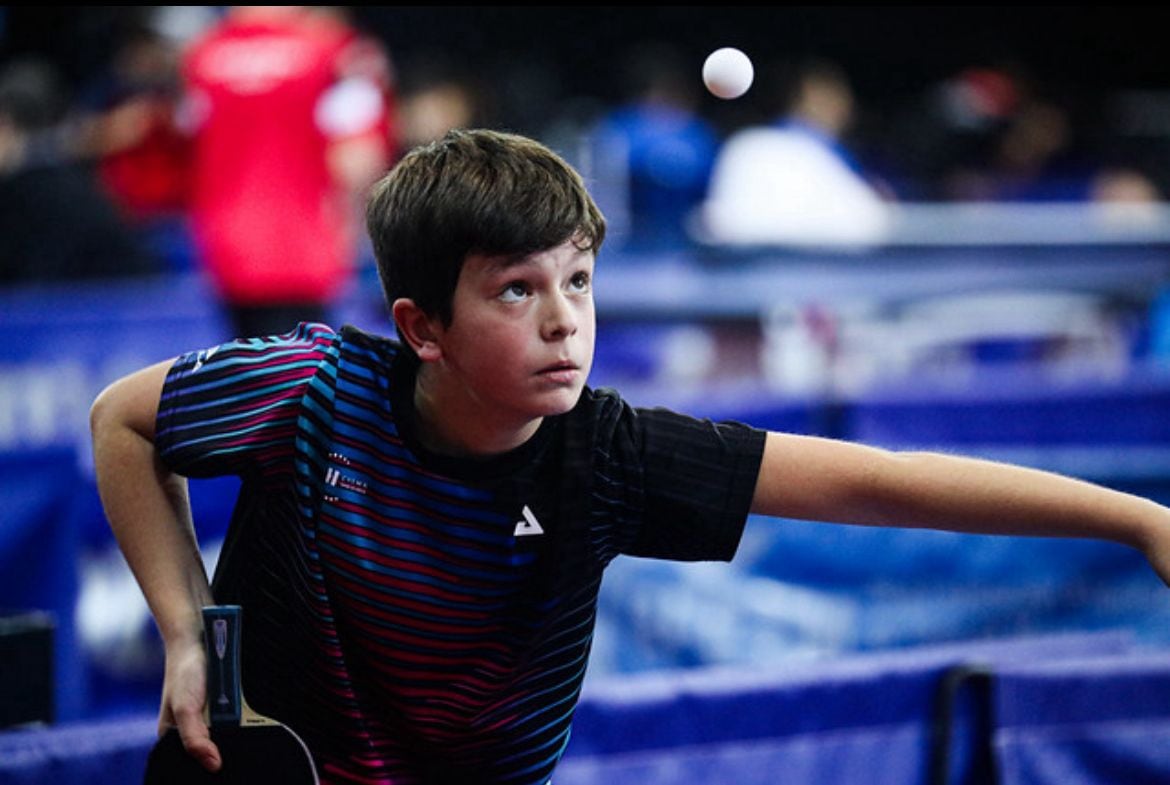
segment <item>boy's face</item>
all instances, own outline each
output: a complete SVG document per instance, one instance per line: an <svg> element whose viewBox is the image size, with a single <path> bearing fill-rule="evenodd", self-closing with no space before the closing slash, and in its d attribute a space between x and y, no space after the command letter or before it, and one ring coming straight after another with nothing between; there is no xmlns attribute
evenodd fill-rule
<svg viewBox="0 0 1170 785"><path fill-rule="evenodd" d="M535 418L566 412L576 404L591 367L594 346L595 322L592 288L594 252L580 250L570 241L554 248L518 258L470 255L463 265L453 297L451 323L438 329L444 375L467 404L503 427L526 425Z"/></svg>

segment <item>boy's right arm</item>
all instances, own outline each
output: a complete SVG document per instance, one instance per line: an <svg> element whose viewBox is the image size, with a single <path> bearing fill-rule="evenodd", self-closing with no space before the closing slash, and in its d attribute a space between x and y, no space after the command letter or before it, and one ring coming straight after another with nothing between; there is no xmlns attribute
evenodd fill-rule
<svg viewBox="0 0 1170 785"><path fill-rule="evenodd" d="M1141 549L1161 579L1170 586L1170 509L1149 499L1047 471L937 452L897 452L827 438L769 432L752 505L754 513L777 517L871 525L939 529L959 532L1024 536L1056 536L1109 540Z"/></svg>
<svg viewBox="0 0 1170 785"><path fill-rule="evenodd" d="M205 690L205 654L202 642L201 608L213 600L192 523L185 479L169 471L162 463L154 447L155 423L162 388L172 361L166 361L121 378L101 392L91 408L90 419L97 483L102 504L118 543L147 600L165 645L166 663L160 719L160 734L166 726L176 725L188 751L210 770L219 769L220 759L203 717Z"/></svg>

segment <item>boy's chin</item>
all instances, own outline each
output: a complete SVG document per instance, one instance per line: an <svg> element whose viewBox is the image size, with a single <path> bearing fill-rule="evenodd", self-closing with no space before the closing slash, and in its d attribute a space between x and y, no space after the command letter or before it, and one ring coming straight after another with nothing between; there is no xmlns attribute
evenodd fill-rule
<svg viewBox="0 0 1170 785"><path fill-rule="evenodd" d="M540 416L554 416L564 414L570 411L577 405L583 391L583 385L559 390L549 395L547 399L542 402Z"/></svg>

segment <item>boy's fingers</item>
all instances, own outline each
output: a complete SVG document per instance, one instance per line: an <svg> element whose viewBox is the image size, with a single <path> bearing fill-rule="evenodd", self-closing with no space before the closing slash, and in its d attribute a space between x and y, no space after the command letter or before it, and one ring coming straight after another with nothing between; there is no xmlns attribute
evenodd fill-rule
<svg viewBox="0 0 1170 785"><path fill-rule="evenodd" d="M221 760L218 748L211 740L209 730L203 719L201 712L193 711L176 711L175 716L179 734L185 749L192 756L207 770L213 772L218 771L221 766Z"/></svg>

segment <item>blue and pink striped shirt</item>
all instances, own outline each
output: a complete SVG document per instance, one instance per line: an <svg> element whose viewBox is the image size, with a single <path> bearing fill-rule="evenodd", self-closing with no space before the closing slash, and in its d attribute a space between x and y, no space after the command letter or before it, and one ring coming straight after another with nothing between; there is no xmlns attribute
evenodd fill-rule
<svg viewBox="0 0 1170 785"><path fill-rule="evenodd" d="M604 566L618 554L689 560L729 560L735 552L751 500L763 447L764 432L736 423L711 423L659 409L633 409L611 391L586 390L572 412L545 419L535 436L515 451L488 459L455 458L429 452L414 434L413 384L417 361L397 343L358 331L305 324L286 336L238 341L178 358L167 378L158 413L156 445L165 464L184 476L240 475L244 483L214 581L215 600L244 606L244 685L253 707L296 728L316 755L323 783L468 783L534 785L547 782L568 741L592 638L597 595Z"/></svg>

